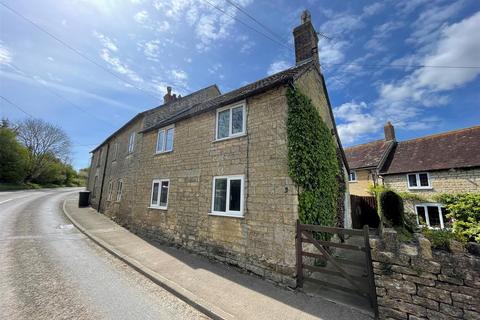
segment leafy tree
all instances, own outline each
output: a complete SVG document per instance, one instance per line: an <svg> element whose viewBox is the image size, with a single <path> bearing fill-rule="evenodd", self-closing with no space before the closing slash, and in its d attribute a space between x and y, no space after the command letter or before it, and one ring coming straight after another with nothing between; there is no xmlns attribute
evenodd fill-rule
<svg viewBox="0 0 480 320"><path fill-rule="evenodd" d="M4 126L4 120L2 120L2 124L0 128L0 182L10 182L14 183L23 182L27 174L28 150L17 142L15 133L10 128L9 130L8 125Z"/></svg>
<svg viewBox="0 0 480 320"><path fill-rule="evenodd" d="M19 123L18 128L18 139L29 151L27 171L27 181L47 179L48 180L52 179L53 172L58 169L57 162L67 162L70 155L71 142L67 134L58 126L46 122L40 119L27 119ZM54 168L48 168L51 164ZM43 178L38 177L43 176Z"/></svg>

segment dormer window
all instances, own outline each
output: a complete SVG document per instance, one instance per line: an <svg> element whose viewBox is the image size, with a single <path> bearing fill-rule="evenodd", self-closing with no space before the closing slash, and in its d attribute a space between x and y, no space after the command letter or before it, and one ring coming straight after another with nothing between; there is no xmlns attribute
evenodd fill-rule
<svg viewBox="0 0 480 320"><path fill-rule="evenodd" d="M430 177L428 173L413 173L411 174L407 174L407 178L408 188L411 189L431 189L431 186Z"/></svg>

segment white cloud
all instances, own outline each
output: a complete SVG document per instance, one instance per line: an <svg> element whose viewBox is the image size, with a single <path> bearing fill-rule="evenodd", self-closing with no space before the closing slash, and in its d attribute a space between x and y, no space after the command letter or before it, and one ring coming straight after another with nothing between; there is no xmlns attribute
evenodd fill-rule
<svg viewBox="0 0 480 320"><path fill-rule="evenodd" d="M0 43L0 65L8 65L12 60L12 55L10 51L7 47Z"/></svg>
<svg viewBox="0 0 480 320"><path fill-rule="evenodd" d="M141 49L148 60L153 61L159 61L160 51L160 41L158 40L149 40L151 41L142 42L138 43L139 48Z"/></svg>
<svg viewBox="0 0 480 320"><path fill-rule="evenodd" d="M109 38L100 32L94 31L93 33L95 37L99 40L100 40L104 47L112 51L116 52L118 49L118 48L114 42Z"/></svg>
<svg viewBox="0 0 480 320"><path fill-rule="evenodd" d="M286 69L290 68L290 64L286 61L282 60L277 60L279 61L274 61L269 67L267 73L269 75L271 75L277 73Z"/></svg>
<svg viewBox="0 0 480 320"><path fill-rule="evenodd" d="M371 16L378 13L379 12L384 8L384 4L379 2L377 2L370 5L365 6L363 9L363 14L367 16Z"/></svg>
<svg viewBox="0 0 480 320"><path fill-rule="evenodd" d="M182 70L172 70L171 72L174 79L178 81L184 81L188 79L188 76L186 72Z"/></svg>
<svg viewBox="0 0 480 320"><path fill-rule="evenodd" d="M143 80L136 72L130 69L128 65L120 61L120 59L111 55L110 51L105 48L101 50L100 57L111 66L113 70L123 75L125 75L132 81L141 83Z"/></svg>
<svg viewBox="0 0 480 320"><path fill-rule="evenodd" d="M142 24L146 23L149 19L149 16L147 11L146 10L142 10L142 11L136 13L133 17L135 21L141 24Z"/></svg>
<svg viewBox="0 0 480 320"><path fill-rule="evenodd" d="M405 102L410 100L428 106L436 104L443 104L447 102L446 97L439 95L441 93L461 86L475 79L480 73L480 69L476 68L420 68L404 78L398 81L387 84L383 84L380 88L380 97L382 102L387 103L394 103L398 101ZM429 46L434 48L431 52L425 55L421 62L422 65L441 66L478 66L480 59L480 18L480 12L477 13L457 23L447 26L442 29L439 41Z"/></svg>
<svg viewBox="0 0 480 320"><path fill-rule="evenodd" d="M222 68L222 64L221 63L217 63L212 66L208 68L208 72L211 74L215 74L219 72L218 71Z"/></svg>
<svg viewBox="0 0 480 320"><path fill-rule="evenodd" d="M344 50L348 44L346 41L337 40L333 41L323 38L319 38L319 56L321 64L334 64L342 62L345 58L344 54Z"/></svg>
<svg viewBox="0 0 480 320"><path fill-rule="evenodd" d="M335 118L342 120L343 123L337 125L337 127L342 143L348 145L360 139L366 135L374 133L380 128L382 127L382 123L378 121L375 117L368 113L368 108L366 103L364 102L357 103L352 101L352 102L345 103L334 109Z"/></svg>

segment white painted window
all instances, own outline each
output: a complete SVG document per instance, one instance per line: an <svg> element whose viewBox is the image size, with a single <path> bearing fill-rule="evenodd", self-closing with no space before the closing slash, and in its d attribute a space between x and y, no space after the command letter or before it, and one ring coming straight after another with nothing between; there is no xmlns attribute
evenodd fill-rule
<svg viewBox="0 0 480 320"><path fill-rule="evenodd" d="M431 183L429 174L425 172L426 173L417 173L407 174L407 180L408 188L411 189L431 189Z"/></svg>
<svg viewBox="0 0 480 320"><path fill-rule="evenodd" d="M442 204L436 203L426 203L424 204L419 204L415 206L417 217L417 223L420 225L424 225L433 228L443 229L449 226L448 220L446 217L446 208Z"/></svg>
<svg viewBox="0 0 480 320"><path fill-rule="evenodd" d="M356 172L355 170L351 170L349 173L349 182L355 182L357 181L357 177Z"/></svg>
<svg viewBox="0 0 480 320"><path fill-rule="evenodd" d="M175 129L173 125L165 128L159 129L157 137L156 149L156 153L158 153L169 152L173 150L174 134Z"/></svg>
<svg viewBox="0 0 480 320"><path fill-rule="evenodd" d="M119 180L117 184L117 188L116 199L117 202L121 201L123 185L123 181L121 180Z"/></svg>
<svg viewBox="0 0 480 320"><path fill-rule="evenodd" d="M137 133L133 132L129 135L128 148L128 153L133 153L135 145L135 136L136 134Z"/></svg>
<svg viewBox="0 0 480 320"><path fill-rule="evenodd" d="M116 141L113 146L112 157L112 161L115 161L117 159L118 149L118 144Z"/></svg>
<svg viewBox="0 0 480 320"><path fill-rule="evenodd" d="M212 207L211 214L238 217L243 217L244 197L244 175L238 175L236 176L218 176L213 178L212 197Z"/></svg>
<svg viewBox="0 0 480 320"><path fill-rule="evenodd" d="M108 187L108 193L107 200L110 201L112 200L113 188L113 181L110 181Z"/></svg>
<svg viewBox="0 0 480 320"><path fill-rule="evenodd" d="M152 185L151 200L150 205L151 208L166 209L167 209L168 204L169 184L169 180L167 179L155 179L157 180L153 180Z"/></svg>
<svg viewBox="0 0 480 320"><path fill-rule="evenodd" d="M243 101L242 103L236 104L232 106L228 106L217 110L216 119L216 140L220 140L238 136L245 134L246 120L246 109L245 104Z"/></svg>

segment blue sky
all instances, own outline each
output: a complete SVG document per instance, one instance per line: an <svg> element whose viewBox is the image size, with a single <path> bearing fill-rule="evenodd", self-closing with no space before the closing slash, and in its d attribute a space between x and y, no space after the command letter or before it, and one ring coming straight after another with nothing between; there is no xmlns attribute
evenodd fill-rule
<svg viewBox="0 0 480 320"><path fill-rule="evenodd" d="M451 1L437 0L374 1L274 0L267 1L233 0L271 30L265 30L225 0L128 0L14 1L1 1L68 44L97 65L76 54L4 7L0 6L1 26L0 49L0 94L30 114L62 126L73 139L73 164L77 169L89 165L89 150L137 113L160 104L167 85L173 86L174 91L183 95L215 83L225 92L293 65L292 30L299 22L300 13L306 8L310 10L315 28L332 39L321 38L319 46L321 63L342 140L346 146L381 138L383 134L383 125L388 119L395 125L398 138L405 139L480 124L480 68L420 68L415 66L480 66L480 2L476 0ZM16 120L26 117L19 109L0 99L0 116ZM212 4L226 12L215 9Z"/></svg>

